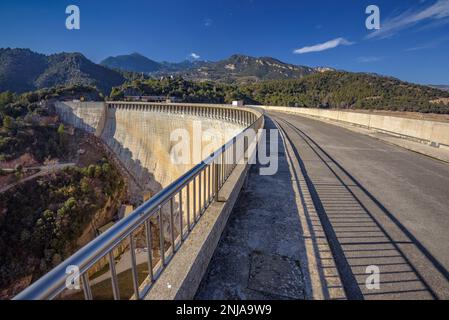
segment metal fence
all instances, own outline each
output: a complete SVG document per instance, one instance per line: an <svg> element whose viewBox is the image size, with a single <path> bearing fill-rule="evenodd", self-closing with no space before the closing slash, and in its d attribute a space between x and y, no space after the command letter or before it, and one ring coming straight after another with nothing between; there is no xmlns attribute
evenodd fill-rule
<svg viewBox="0 0 449 320"><path fill-rule="evenodd" d="M77 299L84 298L88 300L97 299L140 299L144 298L167 265L186 239L211 203L218 200L219 191L227 180L238 163L244 161L250 156L247 152L240 156L236 149L239 143L243 143L244 149L248 151L250 143L257 143L257 134L254 141L248 141L248 130L259 130L263 125L263 115L252 110L230 109L225 112L226 117L236 116L238 121L244 121L250 125L239 134L233 138L206 159L155 195L129 215L119 221L107 231L96 238L18 295L13 299ZM119 261L123 261L126 254L129 264L125 269L117 264L117 257L121 256ZM79 278L80 290L67 290L67 285L76 286ZM139 260L136 254L136 248L139 245L147 248L139 253ZM103 268L93 273L92 269L103 261ZM67 275L72 266L76 267L78 274ZM202 108L193 107L189 111L196 112Z"/></svg>
<svg viewBox="0 0 449 320"><path fill-rule="evenodd" d="M210 118L234 123L244 125L250 125L254 120L255 114L243 108L229 107L229 105L212 104L202 104L168 103L144 102L133 102L111 101L106 103L109 108L116 109L122 108L127 110L159 112L166 114L179 114Z"/></svg>

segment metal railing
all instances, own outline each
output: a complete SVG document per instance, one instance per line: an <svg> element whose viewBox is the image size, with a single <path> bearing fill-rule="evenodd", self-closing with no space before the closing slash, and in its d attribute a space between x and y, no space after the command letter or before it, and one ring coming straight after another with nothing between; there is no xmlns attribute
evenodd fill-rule
<svg viewBox="0 0 449 320"><path fill-rule="evenodd" d="M193 104L179 103L133 102L111 101L106 102L109 108L116 109L122 108L127 110L159 112L166 114L179 114L203 117L207 117L212 119L223 120L243 125L250 125L254 120L254 114L243 108L228 107L230 106L217 104L213 105L207 104Z"/></svg>
<svg viewBox="0 0 449 320"><path fill-rule="evenodd" d="M118 222L103 234L93 240L14 298L27 300L44 299L73 299L73 292L81 295L81 291L87 301L95 299L97 292L103 299L105 291L111 291L113 299L143 299L183 243L211 203L218 200L219 191L227 180L235 167L242 159L238 159L236 146L243 142L245 150L249 150L248 143L257 143L257 134L254 141L247 141L247 130L259 130L263 125L263 115L253 110L238 109L238 117L251 123L248 127L221 147L206 159L194 167L139 207L132 213ZM80 273L70 280L81 279L81 290L67 290L68 272L73 265ZM146 246L144 263L137 262L136 241L143 242ZM122 258L128 254L130 266L119 273L116 262L117 254ZM106 261L105 267L109 269L97 276L89 271L100 261ZM237 111L229 109L230 117ZM123 246L129 250L123 251Z"/></svg>

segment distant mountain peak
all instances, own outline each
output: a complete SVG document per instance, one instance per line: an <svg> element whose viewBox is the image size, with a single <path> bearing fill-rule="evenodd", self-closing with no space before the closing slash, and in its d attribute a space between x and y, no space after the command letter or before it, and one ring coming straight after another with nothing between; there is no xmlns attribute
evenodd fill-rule
<svg viewBox="0 0 449 320"><path fill-rule="evenodd" d="M429 85L430 87L438 89L449 92L449 85Z"/></svg>
<svg viewBox="0 0 449 320"><path fill-rule="evenodd" d="M78 52L66 52L49 55L40 54L27 49L11 49L0 49L0 92L8 90L19 93L59 85L69 85L76 84L96 86L101 90L106 93L114 86L120 85L125 80L119 73L94 63Z"/></svg>
<svg viewBox="0 0 449 320"><path fill-rule="evenodd" d="M333 70L329 68L314 68L289 64L274 58L265 56L261 57L257 57L241 54L233 54L229 58L214 62L189 59L177 63L165 62L157 62L149 59L138 53L107 58L100 63L110 68L136 72L143 72L155 75L179 75L187 79L200 81L207 80L234 82L234 81L241 82L269 80L275 80L295 78L300 78L309 74Z"/></svg>
<svg viewBox="0 0 449 320"><path fill-rule="evenodd" d="M150 73L155 72L160 70L160 65L159 63L148 58L139 53L135 52L128 55L121 55L113 57L109 57L100 62L100 64L106 67L113 69L118 69L123 71L138 72Z"/></svg>

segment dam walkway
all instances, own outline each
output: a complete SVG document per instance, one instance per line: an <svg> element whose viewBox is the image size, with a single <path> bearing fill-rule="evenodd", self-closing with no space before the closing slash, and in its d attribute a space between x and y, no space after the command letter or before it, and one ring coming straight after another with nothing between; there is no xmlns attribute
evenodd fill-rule
<svg viewBox="0 0 449 320"><path fill-rule="evenodd" d="M258 170L260 164L254 165L250 172L248 185L241 193L196 295L198 299L449 299L449 258L447 245L449 241L449 199L446 194L449 189L449 168L448 164L386 143L341 127L296 115L269 111L266 118L266 129L279 127L279 171L274 176L260 176Z"/></svg>
<svg viewBox="0 0 449 320"><path fill-rule="evenodd" d="M287 155L280 136L278 136L278 170L276 174L265 176L259 175L260 163L253 165L250 171L247 186L242 190L217 248L211 261L207 272L196 295L196 299L304 299L306 295L304 283L304 275L301 270L301 254L306 253L302 222L299 220L302 206L298 201L298 189L294 190ZM276 129L275 124L267 118L265 129ZM266 150L271 150L269 145Z"/></svg>

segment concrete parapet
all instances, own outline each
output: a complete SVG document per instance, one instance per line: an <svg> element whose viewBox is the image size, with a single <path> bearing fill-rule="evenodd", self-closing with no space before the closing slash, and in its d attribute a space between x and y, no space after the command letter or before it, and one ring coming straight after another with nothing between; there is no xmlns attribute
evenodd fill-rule
<svg viewBox="0 0 449 320"><path fill-rule="evenodd" d="M353 125L379 131L406 138L408 138L437 146L449 146L449 123L434 121L414 119L400 117L361 113L348 111L308 108L279 107L271 106L260 107L266 110L279 111L299 114L336 121L344 122Z"/></svg>

